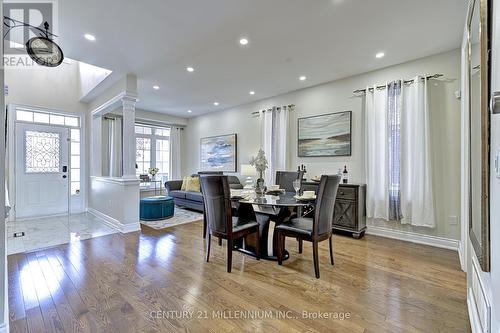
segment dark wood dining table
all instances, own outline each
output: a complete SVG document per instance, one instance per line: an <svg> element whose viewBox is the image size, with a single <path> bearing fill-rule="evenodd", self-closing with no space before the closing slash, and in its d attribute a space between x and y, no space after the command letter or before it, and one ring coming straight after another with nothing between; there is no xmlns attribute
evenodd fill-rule
<svg viewBox="0 0 500 333"><path fill-rule="evenodd" d="M295 198L295 193L286 192L281 194L273 195L256 196L249 198L232 198L233 208L237 216L256 219L259 224L260 248L261 259L277 260L277 240L274 233L274 227L279 224L286 223L292 215L303 216L311 212L314 208L315 200L300 200ZM236 250L255 256L255 251L257 239L254 235L249 235L243 240L235 244ZM289 256L288 251L285 250L285 261Z"/></svg>

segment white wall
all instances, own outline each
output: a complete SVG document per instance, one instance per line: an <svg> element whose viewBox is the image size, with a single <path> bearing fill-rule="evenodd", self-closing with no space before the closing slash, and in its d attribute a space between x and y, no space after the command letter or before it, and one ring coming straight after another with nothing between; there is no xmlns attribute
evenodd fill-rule
<svg viewBox="0 0 500 333"><path fill-rule="evenodd" d="M92 90L98 85L112 73L110 70L85 63L81 62L78 62L79 84L79 93L80 99L84 98Z"/></svg>
<svg viewBox="0 0 500 333"><path fill-rule="evenodd" d="M86 112L87 107L85 103L79 103L79 97L78 62L74 61L64 61L60 66L53 68L38 66L31 69L5 69L5 83L8 87L9 92L5 99L5 103L15 103L61 110L69 112L82 113Z"/></svg>
<svg viewBox="0 0 500 333"><path fill-rule="evenodd" d="M257 153L260 146L259 131L259 121L250 113L277 105L296 104L290 120L289 155L289 169L295 169L298 164L306 164L308 172L308 177L327 173L332 174L346 164L353 182L365 182L364 157L364 137L362 104L363 98L353 97L353 90L402 78L408 79L418 75L440 73L445 74L447 80L432 80L430 98L433 109L432 116L432 143L434 148L433 165L435 174L436 202L438 209L438 225L436 229L414 228L393 223L386 224L387 227L456 239L460 239L460 225L449 225L449 216L460 216L460 143L457 139L460 135L460 104L453 93L460 89L460 51L456 50L406 63L293 92L220 112L208 114L190 119L183 137L183 151L182 155L183 175L198 171L199 163L199 143L201 137L234 133L238 134L238 170L240 164L248 163L249 158ZM331 157L301 158L297 157L297 118L306 116L337 112L346 110L353 110L352 139L352 157Z"/></svg>

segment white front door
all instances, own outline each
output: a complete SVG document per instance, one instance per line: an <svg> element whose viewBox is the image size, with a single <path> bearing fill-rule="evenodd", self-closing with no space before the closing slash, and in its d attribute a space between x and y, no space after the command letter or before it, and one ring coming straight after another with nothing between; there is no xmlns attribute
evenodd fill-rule
<svg viewBox="0 0 500 333"><path fill-rule="evenodd" d="M16 147L15 151L16 199L15 208L16 218L24 218L68 213L69 187L68 135L68 129L63 127L32 124L16 123Z"/></svg>

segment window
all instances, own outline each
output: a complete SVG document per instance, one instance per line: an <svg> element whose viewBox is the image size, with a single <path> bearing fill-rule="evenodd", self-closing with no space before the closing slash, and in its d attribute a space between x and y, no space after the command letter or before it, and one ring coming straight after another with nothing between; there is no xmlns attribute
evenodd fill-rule
<svg viewBox="0 0 500 333"><path fill-rule="evenodd" d="M142 137L136 137L136 154L137 174L144 174L148 172L148 170L151 166L151 139Z"/></svg>
<svg viewBox="0 0 500 333"><path fill-rule="evenodd" d="M59 133L54 133L30 131L26 131L25 136L25 169L26 173L56 173L60 171L60 137Z"/></svg>
<svg viewBox="0 0 500 333"><path fill-rule="evenodd" d="M68 116L60 114L44 112L36 111L32 111L28 109L22 109L18 108L16 112L16 120L18 121L36 123L56 125L60 125L70 127L80 127L80 118L78 117Z"/></svg>
<svg viewBox="0 0 500 333"><path fill-rule="evenodd" d="M169 150L170 128L150 126L146 125L135 125L136 141L136 161L137 167L136 171L137 175L148 174L148 169L151 167L155 167L159 169L157 177L162 180L168 180L169 164Z"/></svg>
<svg viewBox="0 0 500 333"><path fill-rule="evenodd" d="M401 81L394 81L388 87L388 126L389 164L389 218L392 220L400 220L402 216L401 211L401 194L400 190L401 168L401 108L399 103L401 92Z"/></svg>
<svg viewBox="0 0 500 333"><path fill-rule="evenodd" d="M71 195L80 195L80 184L81 186L80 179L81 181L80 175L81 171L80 166L81 165L80 158L80 154L81 154L80 150L81 145L80 140L80 129L70 129L70 151L71 155L70 160L71 165L70 176L70 187Z"/></svg>

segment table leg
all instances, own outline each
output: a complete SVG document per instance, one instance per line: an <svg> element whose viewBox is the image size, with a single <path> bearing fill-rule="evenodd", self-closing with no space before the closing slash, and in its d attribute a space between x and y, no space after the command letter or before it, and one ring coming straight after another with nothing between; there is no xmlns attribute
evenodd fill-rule
<svg viewBox="0 0 500 333"><path fill-rule="evenodd" d="M238 208L238 217L247 217L256 220L259 224L260 254L260 258L267 260L277 260L277 240L274 233L274 227L275 223L270 221L269 215L260 213L255 213L251 205L247 204L240 204ZM257 245L257 237L253 237L250 235L246 237L245 242L238 242L236 245L236 249L241 252L254 256L256 256L255 249ZM285 249L283 260L288 259L289 255Z"/></svg>

